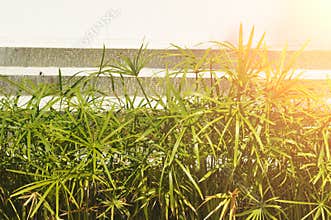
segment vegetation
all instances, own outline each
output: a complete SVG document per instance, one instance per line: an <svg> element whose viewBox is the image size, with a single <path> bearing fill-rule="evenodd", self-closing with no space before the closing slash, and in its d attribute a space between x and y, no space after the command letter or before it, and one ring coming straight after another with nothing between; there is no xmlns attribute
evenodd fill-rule
<svg viewBox="0 0 331 220"><path fill-rule="evenodd" d="M0 219L251 219L331 219L331 156L329 142L329 108L317 95L301 86L299 78L294 75L295 54L288 59L284 50L279 61L269 60L263 36L253 49L254 28L246 44L240 27L239 43L235 45L225 42L213 42L219 49L215 51L207 50L203 56L197 56L189 50L178 47L178 53L166 56L179 56L182 60L162 80L164 94L148 94L145 89L138 74L150 59L142 46L134 57L124 57L119 61L106 62L102 59L99 71L86 77L74 77L68 82L64 82L59 70L59 83L52 85L40 85L36 88L26 83L16 84L2 76L2 80L16 85L19 89L16 94L3 93L0 104L0 153ZM136 96L120 95L113 84L114 96L119 100L113 103L92 83L95 78L103 74L114 80L116 73L121 77L132 75L142 90L143 102L136 103ZM186 74L191 72L196 75L196 84L193 90L185 90ZM183 75L179 85L172 84L171 77L179 73ZM20 101L24 93L31 94L25 104ZM223 77L217 76L216 71L225 72ZM224 78L228 83L228 87L222 87ZM203 79L202 74L208 74L209 79Z"/></svg>

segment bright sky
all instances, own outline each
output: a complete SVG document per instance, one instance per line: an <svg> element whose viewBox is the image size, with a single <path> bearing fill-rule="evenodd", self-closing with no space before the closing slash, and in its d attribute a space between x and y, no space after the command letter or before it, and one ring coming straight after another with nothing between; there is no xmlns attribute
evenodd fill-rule
<svg viewBox="0 0 331 220"><path fill-rule="evenodd" d="M116 47L130 48L139 46L143 39L149 43L149 48L167 48L172 43L189 46L210 40L223 40L236 41L240 21L248 34L251 27L255 25L258 37L265 31L267 35L267 44L274 48L282 48L286 42L293 48L297 48L307 40L310 40L309 49L331 49L331 0L208 0L201 1L193 0L141 0L137 1L121 0L96 0L92 1L72 0L31 0L27 1L11 0L2 3L0 17L0 46L26 46L49 47L95 47L100 48L104 42L107 48Z"/></svg>

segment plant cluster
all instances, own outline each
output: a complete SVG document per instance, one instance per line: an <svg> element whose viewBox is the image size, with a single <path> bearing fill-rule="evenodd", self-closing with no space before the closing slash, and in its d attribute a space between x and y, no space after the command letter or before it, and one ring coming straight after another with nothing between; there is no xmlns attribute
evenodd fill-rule
<svg viewBox="0 0 331 220"><path fill-rule="evenodd" d="M253 49L253 29L246 45L244 41L241 27L237 46L227 42L211 42L219 49L207 51L200 57L191 51L177 46L177 52L166 56L180 56L180 61L160 82L164 92L151 94L147 93L138 75L150 59L142 46L134 57L123 57L118 61L105 62L103 55L99 71L84 77L74 77L68 82L64 81L59 70L59 83L52 85L40 84L36 87L25 83L17 84L3 77L1 79L18 87L16 94L3 93L0 102L0 177L0 219L251 219L331 219L331 158L329 138L329 107L315 94L301 86L300 80L295 74L294 66L297 53L288 59L285 50L278 61L269 59L263 36ZM109 100L105 94L96 87L93 80L101 76L115 79L117 74L125 84L124 75L133 76L143 95L141 103L136 101L137 97L116 90L116 86L112 85L116 102ZM188 72L196 75L194 90L186 90L184 86ZM173 75L181 74L179 86L173 84ZM22 94L30 94L22 104ZM217 71L224 73L221 78Z"/></svg>

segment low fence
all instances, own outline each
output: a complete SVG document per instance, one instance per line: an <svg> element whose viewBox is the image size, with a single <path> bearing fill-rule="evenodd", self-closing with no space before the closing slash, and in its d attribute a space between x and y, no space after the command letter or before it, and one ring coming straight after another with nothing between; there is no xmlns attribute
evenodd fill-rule
<svg viewBox="0 0 331 220"><path fill-rule="evenodd" d="M91 71L100 64L103 51L103 49L54 48L17 48L7 47L5 48L0 48L0 74L10 80L16 82L27 80L34 86L38 86L39 83L59 83L58 70L60 67L64 80L68 80L73 75L79 71L83 70ZM331 51L304 51L298 58L295 68L304 70L305 73L300 83L311 90L317 91L323 95L330 95L330 88L328 80L328 74L331 73ZM161 54L177 52L174 50L155 50L151 49L146 52L155 55L146 66L141 73L140 78L147 93L152 94L155 92L162 95L162 78L158 77L153 77L153 73L158 72L166 67L171 67L180 61L181 57L171 56L164 56ZM114 77L114 82L117 92L124 91L129 95L142 95L135 79L126 76L124 86L121 77ZM118 59L122 56L132 56L139 51L136 49L105 49L105 61L113 59ZM101 77L95 82L100 90L111 96L113 87L110 77ZM8 93L15 92L14 87L1 79L0 87ZM185 84L186 89L194 88L195 78L187 78ZM278 59L281 53L280 51L268 51L270 59ZM202 56L204 50L193 50L193 53L198 56ZM221 81L220 88L227 89L228 86L226 81ZM174 85L178 85L181 79L175 78L171 78ZM289 56L295 51L288 51ZM206 84L208 84L208 79L206 79ZM217 54L217 51L212 52Z"/></svg>

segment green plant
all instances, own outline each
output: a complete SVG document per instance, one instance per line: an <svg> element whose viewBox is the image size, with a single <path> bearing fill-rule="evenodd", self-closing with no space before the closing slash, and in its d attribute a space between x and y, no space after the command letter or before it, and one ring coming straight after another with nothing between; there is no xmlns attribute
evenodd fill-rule
<svg viewBox="0 0 331 220"><path fill-rule="evenodd" d="M296 54L287 60L285 48L278 62L269 59L263 35L254 48L254 28L245 45L242 26L240 28L238 45L225 42L212 42L218 49L209 49L199 56L192 51L176 46L177 52L166 56L176 56L182 60L172 69L167 69L167 74L160 82L161 92L148 92L139 74L151 58L143 45L134 56L123 56L118 60L105 61L103 53L98 71L84 77L76 75L66 80L59 70L58 83L47 85L28 82L16 83L3 76L1 81L17 88L14 93L3 92L0 102L0 153L0 219L259 219L330 219L330 184L329 107L313 92L301 86L299 77L294 76ZM111 82L111 93L117 99L116 103L97 87L97 81L107 76ZM125 86L127 76L133 77L139 89L134 95L128 93ZM190 72L195 74L193 89L186 77ZM183 75L176 85L173 75ZM221 79L215 72L225 73ZM207 73L210 79L201 77ZM224 79L228 86L224 88Z"/></svg>

